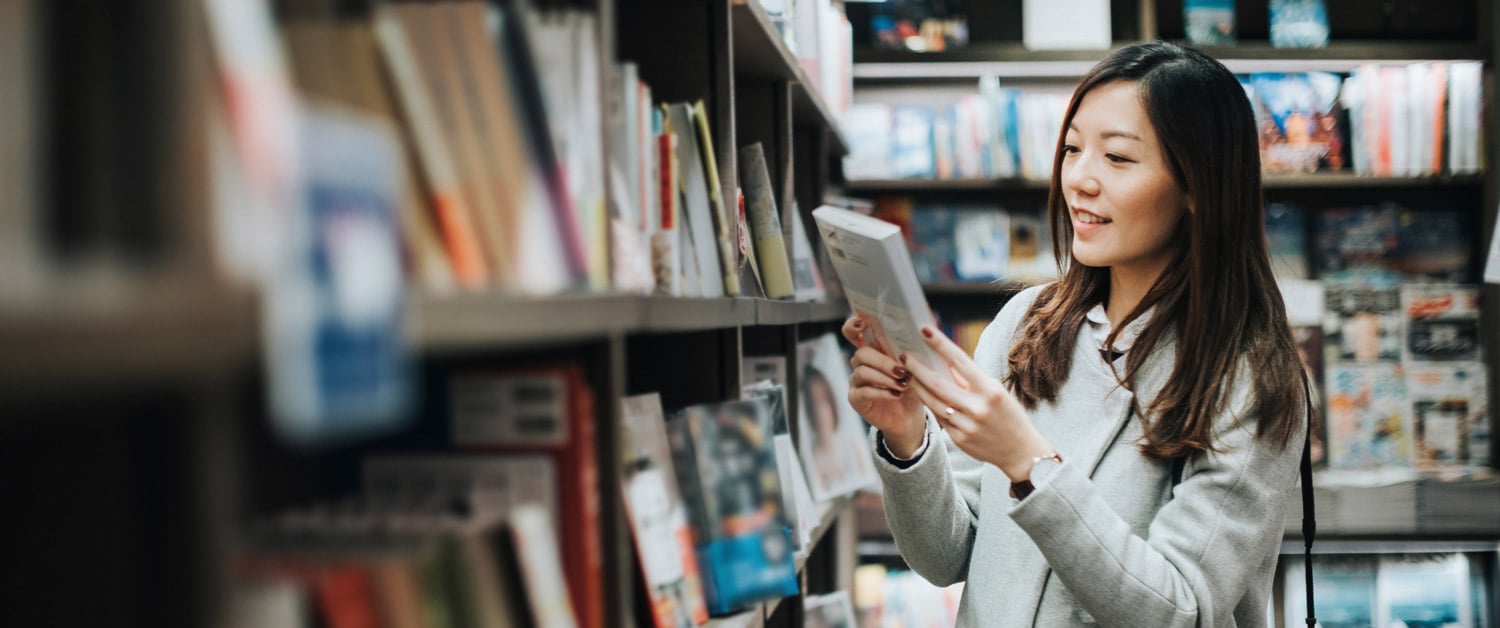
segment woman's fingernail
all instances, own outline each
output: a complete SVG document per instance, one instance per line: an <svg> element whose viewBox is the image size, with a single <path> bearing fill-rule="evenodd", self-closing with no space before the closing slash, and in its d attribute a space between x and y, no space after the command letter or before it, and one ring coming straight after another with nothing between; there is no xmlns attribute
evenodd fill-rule
<svg viewBox="0 0 1500 628"><path fill-rule="evenodd" d="M927 327L923 327L921 330L922 335L927 338L933 338L933 332L931 328Z"/></svg>
<svg viewBox="0 0 1500 628"><path fill-rule="evenodd" d="M857 329L862 329L865 324L862 320L856 319L853 323L853 327Z"/></svg>
<svg viewBox="0 0 1500 628"><path fill-rule="evenodd" d="M905 380L909 376L909 372L904 368L900 366L893 367L893 372L899 380Z"/></svg>
<svg viewBox="0 0 1500 628"><path fill-rule="evenodd" d="M902 393L898 391L888 391L894 399L895 398L900 398L902 395Z"/></svg>
<svg viewBox="0 0 1500 628"><path fill-rule="evenodd" d="M899 356L899 361L903 364L907 364L907 354L903 353Z"/></svg>

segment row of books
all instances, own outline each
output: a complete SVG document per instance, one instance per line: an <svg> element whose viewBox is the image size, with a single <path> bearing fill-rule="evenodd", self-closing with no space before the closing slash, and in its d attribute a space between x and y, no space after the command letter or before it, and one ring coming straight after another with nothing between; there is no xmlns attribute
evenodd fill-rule
<svg viewBox="0 0 1500 628"><path fill-rule="evenodd" d="M844 128L851 148L843 163L847 180L1011 178L1044 179L1050 175L1057 138L1070 93L1053 89L1002 88L997 77L987 77L981 80L978 94L965 96L953 104L937 107L866 102L854 103L847 116Z"/></svg>
<svg viewBox="0 0 1500 628"><path fill-rule="evenodd" d="M841 401L847 396L848 367L832 334L799 345L805 371L789 381L784 357L746 358L742 400L694 405L666 415L657 394L636 395L623 400L624 434L624 494L656 624L660 628L699 624L709 615L727 615L764 600L799 593L794 553L809 551L813 536L833 499L876 483L861 419ZM796 386L801 400L797 413L801 438L794 443L789 428L788 385Z"/></svg>
<svg viewBox="0 0 1500 628"><path fill-rule="evenodd" d="M654 103L650 86L639 80L635 63L622 63L613 90L619 110L612 115L610 169L619 184L614 192L616 206L623 209L613 224L615 283L621 290L690 297L755 296L817 300L824 298L823 283L798 208L792 204L784 221L778 191L784 187L773 182L765 152L759 142L740 147L737 158L740 188L736 190L735 207L726 207L711 124L704 103Z"/></svg>
<svg viewBox="0 0 1500 628"><path fill-rule="evenodd" d="M1365 64L1356 69L1345 82L1341 99L1349 112L1353 166L1356 173L1383 176L1410 176L1441 173L1472 174L1484 172L1482 61L1419 63L1405 65Z"/></svg>
<svg viewBox="0 0 1500 628"><path fill-rule="evenodd" d="M1477 173L1483 171L1480 62L1434 62L1399 65L1362 65L1346 79L1335 73L1258 73L1239 77L1255 112L1264 172L1297 173L1349 170L1361 175L1394 176ZM845 123L851 150L843 163L848 180L1018 178L1041 181L1050 177L1058 133L1070 94L1056 89L1003 87L992 75L981 79L977 94L962 97L954 104L934 107L866 102L854 104Z"/></svg>
<svg viewBox="0 0 1500 628"><path fill-rule="evenodd" d="M513 2L444 1L383 3L367 18L325 19L297 17L275 24L267 3L209 3L223 86L216 112L220 143L214 158L225 264L264 284L286 280L286 258L303 259L283 246L308 221L320 246L325 238L319 208L354 194L391 217L382 238L393 232L396 247L381 255L425 291L486 290L534 295L612 291L697 296L791 296L792 254L805 252L803 279L814 283L811 248L784 244L782 257L761 265L756 258L772 234L754 233L732 204L739 188L720 181L713 129L718 128L701 101L656 102L632 61L601 68L600 23L592 12L570 9L536 9ZM327 171L311 169L312 152L335 152L348 145L302 121L333 117L356 122L383 158L355 177L330 159ZM741 163L750 208L768 207L759 195L770 194L769 220L784 242L795 242L794 220L780 221L773 192L790 185ZM264 28L240 28L234 19L255 14ZM349 180L379 182L356 190ZM815 296L815 283L806 284L804 297Z"/></svg>
<svg viewBox="0 0 1500 628"><path fill-rule="evenodd" d="M445 448L431 450L374 452L362 461L362 490L359 496L277 514L253 526L239 553L237 582L267 609L303 608L300 615L319 619L315 625L466 626L607 626L604 608L604 553L594 429L597 421L596 396L580 365L565 363L514 370L467 370L451 373L444 403ZM303 625L299 623L250 623L244 625Z"/></svg>
<svg viewBox="0 0 1500 628"><path fill-rule="evenodd" d="M1381 626L1488 626L1493 609L1491 595L1493 583L1487 582L1483 561L1462 553L1319 555L1313 561L1315 603L1320 626L1332 627ZM1300 556L1284 556L1279 566L1283 574L1281 591L1284 625L1301 625L1306 617L1306 585L1301 575L1305 564ZM1276 625L1274 612L1267 625Z"/></svg>
<svg viewBox="0 0 1500 628"><path fill-rule="evenodd" d="M1319 278L1381 285L1427 281L1462 283L1474 281L1475 217L1471 212L1445 208L1413 208L1391 203L1351 207L1313 208L1291 203L1273 203L1266 207L1266 229L1273 270L1280 279Z"/></svg>
<svg viewBox="0 0 1500 628"><path fill-rule="evenodd" d="M1310 48L1327 46L1329 36L1328 16L1324 0L1270 0L1267 7L1268 27L1271 45L1278 48ZM1192 43L1218 46L1233 45L1237 42L1236 0L1182 0L1186 38Z"/></svg>
<svg viewBox="0 0 1500 628"><path fill-rule="evenodd" d="M875 204L874 216L901 227L919 280L924 283L978 282L1001 280L1014 281L1036 281L1057 275L1047 223L1039 212L1009 212L1000 207L980 205L919 205L905 197L881 197Z"/></svg>
<svg viewBox="0 0 1500 628"><path fill-rule="evenodd" d="M604 552L599 504L613 489L599 486L594 428L600 414L594 389L577 363L559 363L519 369L462 369L444 375L448 385L437 406L447 408L445 449L377 452L363 460L363 491L358 498L280 514L259 525L243 548L241 579L247 591L279 590L272 608L296 602L336 626L344 604L404 626L392 614L427 613L451 617L453 626L505 626L501 618L528 615L539 625L604 626ZM743 399L665 410L654 392L621 399L622 482L618 494L626 508L657 626L692 626L767 599L800 593L793 556L808 549L833 500L877 483L862 421L845 402L850 367L834 335L826 334L798 345L799 373L788 373L785 356L745 358ZM401 587L400 609L386 608L391 587ZM798 420L802 437L794 443L788 425ZM797 389L798 408L788 406L789 386Z"/></svg>

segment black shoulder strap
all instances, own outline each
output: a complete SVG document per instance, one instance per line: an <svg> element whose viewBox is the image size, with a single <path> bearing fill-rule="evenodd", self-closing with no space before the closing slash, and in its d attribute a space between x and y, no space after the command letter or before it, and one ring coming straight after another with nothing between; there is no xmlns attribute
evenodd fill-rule
<svg viewBox="0 0 1500 628"><path fill-rule="evenodd" d="M1314 593L1312 548L1316 532L1314 493L1312 473L1310 440L1315 418L1311 387L1306 371L1302 374L1305 393L1306 415L1306 429L1300 470L1303 515L1302 530L1304 541L1304 561L1306 606L1307 612L1306 625L1311 628L1317 625L1314 603Z"/></svg>

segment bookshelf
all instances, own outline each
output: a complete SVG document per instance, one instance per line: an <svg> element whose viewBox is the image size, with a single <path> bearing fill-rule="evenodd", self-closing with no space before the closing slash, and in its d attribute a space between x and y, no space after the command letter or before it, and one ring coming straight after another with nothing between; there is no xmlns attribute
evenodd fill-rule
<svg viewBox="0 0 1500 628"><path fill-rule="evenodd" d="M1310 173L1306 174L1267 174L1262 181L1265 189L1346 188L1364 189L1369 188L1478 188L1486 184L1482 175L1436 175L1420 177L1403 177L1360 175L1349 173ZM846 182L845 191L850 194L863 195L894 193L1001 191L1016 190L1047 191L1051 183L1043 180L1014 178L992 179L926 179L854 180Z"/></svg>
<svg viewBox="0 0 1500 628"><path fill-rule="evenodd" d="M4 119L0 164L45 163L15 173L25 192L0 201L0 229L7 265L24 244L26 277L0 271L0 465L13 477L43 478L10 492L11 507L36 513L19 564L35 577L28 593L36 598L9 619L32 625L83 625L107 615L124 625L177 626L224 625L235 599L238 555L250 527L295 509L341 503L360 493L360 462L375 453L449 450L449 378L459 371L576 365L595 402L592 414L602 557L603 598L574 602L597 608L606 625L650 625L649 608L637 598L642 573L621 497L620 397L658 391L669 409L739 398L742 357L780 355L795 372L800 341L836 330L849 313L843 301L791 302L746 295L699 298L630 294L611 288L533 295L486 285L473 289L436 288L407 275L397 335L411 361L417 396L397 427L307 447L286 443L271 428L267 296L224 249L256 238L239 223L222 224L224 147L210 144L224 113L215 40L203 2L172 5L132 0L66 17L35 0L0 4L0 31L10 34L0 56L0 93L23 100L25 113L57 110L55 118ZM656 103L704 101L725 206L734 211L740 146L762 141L785 224L810 221L811 201L791 212L793 198L821 198L830 183L829 162L847 151L839 115L755 0L587 0L532 3L546 9L579 8L595 19L596 109L605 154L610 140L607 94L620 61L635 62ZM852 507L848 498L830 503L814 534L813 551L794 558L799 578L816 589L850 578L832 572L852 563L852 536L838 533ZM290 24L367 26L375 3L241 2L271 12L271 37L283 37ZM796 597L752 608L760 626L797 626ZM88 243L79 261L53 252L55 239ZM400 106L385 112L398 137L403 137ZM338 67L318 66L324 80L343 80ZM252 21L241 21L235 34L253 37ZM143 246L143 259L115 253ZM15 135L35 121L34 138ZM76 98L60 108L56 93Z"/></svg>

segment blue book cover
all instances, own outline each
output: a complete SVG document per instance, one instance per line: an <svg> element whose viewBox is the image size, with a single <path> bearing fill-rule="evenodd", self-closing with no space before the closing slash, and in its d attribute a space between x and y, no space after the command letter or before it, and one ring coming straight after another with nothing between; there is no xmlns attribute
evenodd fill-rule
<svg viewBox="0 0 1500 628"><path fill-rule="evenodd" d="M1397 250L1398 234L1397 228L1398 210L1392 206L1327 209L1321 212L1318 239L1318 258L1320 277L1326 280L1357 281L1377 285L1393 284L1397 276L1391 266L1392 254Z"/></svg>
<svg viewBox="0 0 1500 628"><path fill-rule="evenodd" d="M930 108L917 106L897 106L892 108L894 142L892 147L893 177L931 179L937 176L934 135L935 125L935 114Z"/></svg>
<svg viewBox="0 0 1500 628"><path fill-rule="evenodd" d="M1288 48L1303 48L1326 47L1329 39L1329 26L1325 0L1269 0L1270 39L1273 47Z"/></svg>
<svg viewBox="0 0 1500 628"><path fill-rule="evenodd" d="M1195 44L1220 46L1234 44L1237 39L1234 0L1183 0L1183 6L1186 34L1188 41Z"/></svg>
<svg viewBox="0 0 1500 628"><path fill-rule="evenodd" d="M1256 73L1249 77L1260 127L1260 143L1263 170L1269 172L1305 173L1321 170L1340 170L1345 168L1344 152L1345 134L1340 122L1342 109L1338 103L1342 80L1337 74L1325 72L1302 73Z"/></svg>
<svg viewBox="0 0 1500 628"><path fill-rule="evenodd" d="M911 240L915 245L912 252L912 259L918 279L924 284L956 281L957 277L956 264L957 254L955 237L956 213L951 209L939 206L926 206L913 209L910 216Z"/></svg>

